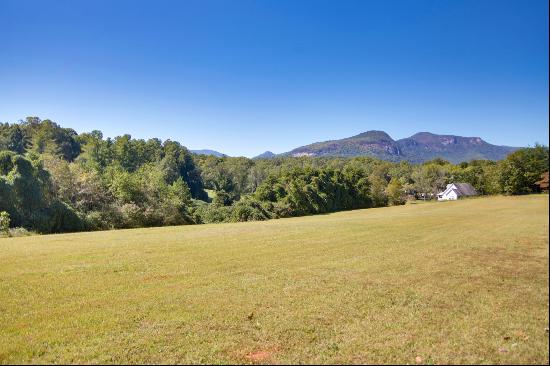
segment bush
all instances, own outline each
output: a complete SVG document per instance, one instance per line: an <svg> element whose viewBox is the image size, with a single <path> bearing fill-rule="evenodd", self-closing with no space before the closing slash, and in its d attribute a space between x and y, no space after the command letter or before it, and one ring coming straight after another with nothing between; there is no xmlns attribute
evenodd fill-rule
<svg viewBox="0 0 550 366"><path fill-rule="evenodd" d="M84 222L71 207L64 203L59 201L54 201L49 207L36 210L31 216L31 227L42 233L51 233L72 232L84 230L85 228Z"/></svg>
<svg viewBox="0 0 550 366"><path fill-rule="evenodd" d="M206 204L200 206L196 208L194 212L195 220L198 223L213 223L230 222L232 207L230 206L221 206L214 204Z"/></svg>
<svg viewBox="0 0 550 366"><path fill-rule="evenodd" d="M18 237L34 235L37 233L29 231L28 230L22 227L17 227L15 228L11 228L9 231L9 236L12 237Z"/></svg>
<svg viewBox="0 0 550 366"><path fill-rule="evenodd" d="M232 208L230 220L234 222L255 221L263 221L272 218L272 214L264 207L262 206L261 202L251 199L244 199L237 202Z"/></svg>
<svg viewBox="0 0 550 366"><path fill-rule="evenodd" d="M10 221L10 217L8 213L4 211L0 212L0 233L2 233L6 235L7 236L9 236L9 229Z"/></svg>
<svg viewBox="0 0 550 366"><path fill-rule="evenodd" d="M107 230L116 228L120 228L124 227L124 222L122 214L120 211L113 207L114 208L107 208L101 211L91 211L86 214L85 219L86 227L91 230Z"/></svg>
<svg viewBox="0 0 550 366"><path fill-rule="evenodd" d="M135 228L142 226L145 220L144 213L140 207L133 203L128 203L130 204L125 204L121 207L121 211L123 219L124 224L123 225L124 227Z"/></svg>

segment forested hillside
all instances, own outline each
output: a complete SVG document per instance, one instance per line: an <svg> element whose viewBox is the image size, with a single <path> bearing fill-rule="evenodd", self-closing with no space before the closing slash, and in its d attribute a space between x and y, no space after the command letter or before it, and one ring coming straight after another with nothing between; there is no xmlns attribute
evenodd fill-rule
<svg viewBox="0 0 550 366"><path fill-rule="evenodd" d="M533 192L533 184L548 167L548 147L539 146L517 150L502 161L475 160L455 165L441 159L436 159L417 165L404 161L396 163L365 157L346 158L276 157L269 159L232 158L193 154L178 142L158 139L132 139L130 134L106 139L99 130L80 134L51 121L29 116L24 122L0 124L0 211L9 213L9 226L24 228L42 233L236 221L263 220L274 218L305 215L351 209L403 204L406 199L429 198L450 182L469 182L482 194L519 194Z"/></svg>

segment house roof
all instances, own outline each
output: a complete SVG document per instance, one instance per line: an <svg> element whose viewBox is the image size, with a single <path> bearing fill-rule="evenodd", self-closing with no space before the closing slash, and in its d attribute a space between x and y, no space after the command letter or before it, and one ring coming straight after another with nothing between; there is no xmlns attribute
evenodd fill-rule
<svg viewBox="0 0 550 366"><path fill-rule="evenodd" d="M458 196L469 196L478 195L478 193L472 185L468 183L452 183L447 185L447 187L444 191L439 193L439 195L443 195L447 194L451 191L454 191L457 195Z"/></svg>
<svg viewBox="0 0 550 366"><path fill-rule="evenodd" d="M477 195L478 193L472 185L468 183L454 183L454 187L455 186L458 193L460 195L468 196Z"/></svg>

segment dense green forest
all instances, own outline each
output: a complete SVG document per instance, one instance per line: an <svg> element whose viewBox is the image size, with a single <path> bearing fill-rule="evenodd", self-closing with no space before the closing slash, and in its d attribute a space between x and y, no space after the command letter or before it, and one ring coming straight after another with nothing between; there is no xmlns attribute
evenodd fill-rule
<svg viewBox="0 0 550 366"><path fill-rule="evenodd" d="M129 135L105 139L100 131L77 134L73 129L61 127L52 121L29 117L17 124L0 123L0 212L5 212L3 222L12 226L44 233L170 225L259 220L332 212L342 210L404 204L407 199L431 198L449 182L469 182L482 194L523 194L533 192L534 182L548 169L549 153L545 146L520 149L499 162L479 160L454 164L438 159L419 164L389 162L367 157L337 158L284 157L271 159L256 159L206 156L192 154L178 142L158 139L134 139Z"/></svg>

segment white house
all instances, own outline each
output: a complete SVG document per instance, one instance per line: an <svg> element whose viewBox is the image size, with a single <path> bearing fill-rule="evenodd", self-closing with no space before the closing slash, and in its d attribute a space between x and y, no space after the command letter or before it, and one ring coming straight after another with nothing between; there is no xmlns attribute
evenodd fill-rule
<svg viewBox="0 0 550 366"><path fill-rule="evenodd" d="M472 185L468 183L452 183L447 185L445 190L437 194L438 201L449 200L456 200L461 197L470 196L475 196L479 194Z"/></svg>

